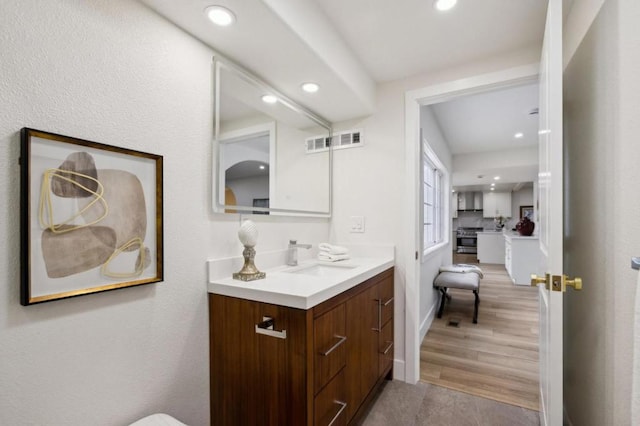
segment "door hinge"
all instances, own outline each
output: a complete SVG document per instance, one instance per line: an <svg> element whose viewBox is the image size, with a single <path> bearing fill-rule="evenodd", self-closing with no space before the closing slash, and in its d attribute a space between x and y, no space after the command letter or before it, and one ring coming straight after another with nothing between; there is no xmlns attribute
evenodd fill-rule
<svg viewBox="0 0 640 426"><path fill-rule="evenodd" d="M419 254L417 250L415 253L415 260L418 260L419 256Z"/></svg>

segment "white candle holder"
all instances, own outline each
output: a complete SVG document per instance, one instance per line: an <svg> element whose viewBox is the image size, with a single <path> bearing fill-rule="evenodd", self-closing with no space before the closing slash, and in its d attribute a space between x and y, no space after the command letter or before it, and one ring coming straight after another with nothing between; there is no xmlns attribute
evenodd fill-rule
<svg viewBox="0 0 640 426"><path fill-rule="evenodd" d="M258 231L255 223L250 220L245 220L240 227L238 234L239 239L244 246L243 254L244 260L244 265L240 271L231 275L233 279L245 281L251 281L266 278L266 273L259 271L254 263L255 255L256 253L254 247L257 243Z"/></svg>

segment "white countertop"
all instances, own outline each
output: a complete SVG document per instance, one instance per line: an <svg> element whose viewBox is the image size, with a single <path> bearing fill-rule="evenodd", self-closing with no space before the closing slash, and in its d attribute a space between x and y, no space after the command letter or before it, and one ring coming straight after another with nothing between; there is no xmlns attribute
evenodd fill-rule
<svg viewBox="0 0 640 426"><path fill-rule="evenodd" d="M394 266L393 247L390 251L386 250L371 257L361 256L334 263L336 268L341 267L341 272L333 276L327 276L323 277L287 272L293 270L302 269L306 266L327 263L312 259L301 261L297 267L285 266L280 266L264 270L267 278L246 282L232 279L229 274L222 278L214 277L212 265L214 261L210 261L210 269L208 287L208 293L223 295L302 309L309 309L333 297Z"/></svg>
<svg viewBox="0 0 640 426"><path fill-rule="evenodd" d="M307 265L324 262L313 260L301 262L297 268L288 266L284 266L266 271L266 278L247 282L226 278L211 280L208 284L208 291L212 293L302 309L309 309L343 292L392 267L394 263L393 258L355 258L340 262L340 266L356 266L352 268L344 268L344 272L339 275L331 277L322 277L285 272L290 269L300 269Z"/></svg>
<svg viewBox="0 0 640 426"><path fill-rule="evenodd" d="M505 233L505 237L509 239L516 239L533 240L537 240L539 236L535 235L527 236L523 236L519 234L516 232L508 232L510 233Z"/></svg>
<svg viewBox="0 0 640 426"><path fill-rule="evenodd" d="M488 230L480 231L476 232L479 236L480 234L485 235L495 235L504 236L510 239L524 239L533 240L538 239L538 235L526 236L521 236L518 232L514 231L501 231Z"/></svg>

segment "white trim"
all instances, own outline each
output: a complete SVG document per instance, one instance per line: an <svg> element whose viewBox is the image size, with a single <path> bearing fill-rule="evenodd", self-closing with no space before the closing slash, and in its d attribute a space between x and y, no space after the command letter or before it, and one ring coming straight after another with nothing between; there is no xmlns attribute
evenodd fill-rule
<svg viewBox="0 0 640 426"><path fill-rule="evenodd" d="M487 92L497 89L517 86L532 82L537 81L539 70L539 63L535 63L524 65L504 70L475 76L408 91L405 93L405 101L409 100L416 102L420 105L427 105L444 102L458 97Z"/></svg>
<svg viewBox="0 0 640 426"><path fill-rule="evenodd" d="M441 242L434 246L430 247L422 252L422 263L424 263L424 261L428 259L443 248L449 245L449 241L447 238L446 241Z"/></svg>
<svg viewBox="0 0 640 426"><path fill-rule="evenodd" d="M423 234L424 226L421 227L421 239L422 257L421 261L423 262L437 251L450 243L450 227L451 223L450 216L450 204L448 194L450 194L450 183L451 181L450 172L430 146L427 140L423 137L421 132L421 137L422 143L421 147L423 156L426 156L428 160L432 162L437 169L442 172L442 184L443 188L442 195L443 199L441 200L443 209L442 218L444 226L443 231L442 241L433 246L424 249L424 236ZM424 165L421 157L421 161L419 173L423 172ZM421 192L423 188L420 188Z"/></svg>
<svg viewBox="0 0 640 426"><path fill-rule="evenodd" d="M425 317L422 321L420 327L420 342L423 341L435 317L435 313L438 305L438 298L434 298L434 302Z"/></svg>
<svg viewBox="0 0 640 426"><path fill-rule="evenodd" d="M422 246L417 237L420 233L418 229L419 197L419 171L416 164L420 161L420 106L446 101L456 97L502 88L516 86L537 80L539 68L537 63L470 77L405 92L405 194L407 206L405 220L404 246L401 251L406 266L405 271L405 381L409 383L415 383L419 380L420 364L419 354L421 341L418 321L420 309L419 285L420 279L420 262L416 260L415 253Z"/></svg>
<svg viewBox="0 0 640 426"><path fill-rule="evenodd" d="M394 380L405 381L405 372L406 370L404 361L399 359L394 359L393 372L393 378Z"/></svg>

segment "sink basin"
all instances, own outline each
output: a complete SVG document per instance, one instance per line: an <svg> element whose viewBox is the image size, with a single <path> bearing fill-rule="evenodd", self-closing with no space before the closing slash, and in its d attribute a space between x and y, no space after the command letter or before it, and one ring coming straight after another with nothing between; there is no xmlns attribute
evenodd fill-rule
<svg viewBox="0 0 640 426"><path fill-rule="evenodd" d="M297 267L285 271L283 272L292 273L312 276L323 277L333 277L341 275L350 270L356 267L355 265L345 265L323 264L312 264L310 265L305 265Z"/></svg>

